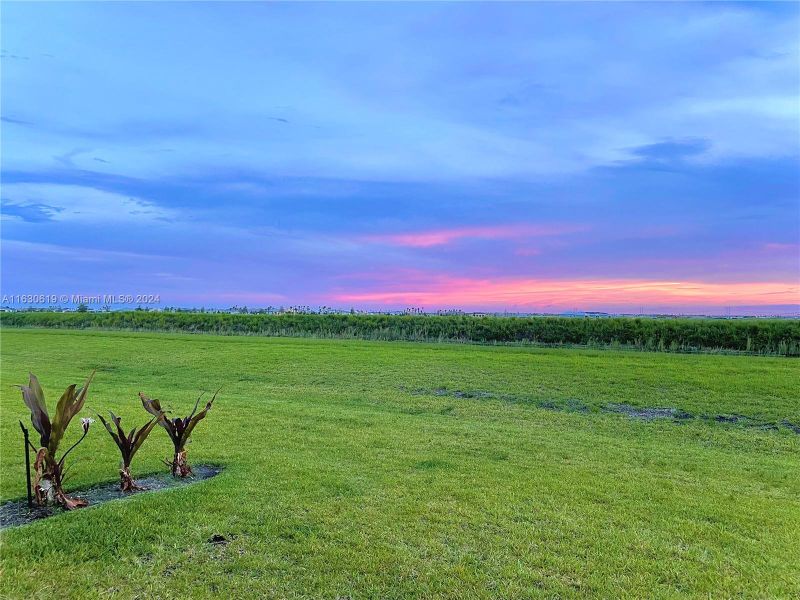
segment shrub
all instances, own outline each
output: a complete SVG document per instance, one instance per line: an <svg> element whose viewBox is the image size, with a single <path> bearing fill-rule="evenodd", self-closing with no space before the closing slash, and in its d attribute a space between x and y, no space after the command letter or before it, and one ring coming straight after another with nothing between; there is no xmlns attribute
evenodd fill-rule
<svg viewBox="0 0 800 600"><path fill-rule="evenodd" d="M77 389L75 384L69 385L57 403L55 416L51 422L47 409L43 391L37 378L31 372L28 386L16 386L21 389L24 401L31 413L31 423L40 436L40 446L38 450L31 444L36 456L34 467L35 475L33 485L36 502L42 506L54 501L69 510L87 505L85 500L73 498L66 495L63 489L63 484L65 473L65 461L70 452L80 444L87 435L92 419L82 418L83 435L57 460L57 452L66 430L72 418L78 414L84 405L89 386L94 375L94 370L82 387Z"/></svg>
<svg viewBox="0 0 800 600"><path fill-rule="evenodd" d="M152 419L138 431L134 427L127 436L121 426L121 418L116 416L110 411L111 420L117 431L99 414L97 415L117 445L122 455L120 470L120 490L126 492L145 489L136 484L130 473L130 465L133 457L142 445L163 414L161 413Z"/></svg>
<svg viewBox="0 0 800 600"><path fill-rule="evenodd" d="M157 421L167 432L174 446L174 452L172 461L164 461L171 469L172 475L176 477L185 477L193 473L187 459L187 452L185 447L195 427L206 415L211 408L218 391L198 414L197 410L202 394L197 400L193 410L187 417L170 419L166 417L166 412L162 410L159 400L149 398L140 391L139 396L145 409L156 417Z"/></svg>

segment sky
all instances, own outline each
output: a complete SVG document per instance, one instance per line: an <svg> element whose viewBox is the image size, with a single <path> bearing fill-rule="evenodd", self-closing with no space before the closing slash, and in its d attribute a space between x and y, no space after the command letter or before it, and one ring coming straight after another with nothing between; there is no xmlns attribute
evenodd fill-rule
<svg viewBox="0 0 800 600"><path fill-rule="evenodd" d="M599 311L728 314L788 314L800 311L800 16L797 3L121 3L2 3L0 284L5 301L19 295L158 295L159 306L256 307L301 305L367 309L425 308L525 312Z"/></svg>

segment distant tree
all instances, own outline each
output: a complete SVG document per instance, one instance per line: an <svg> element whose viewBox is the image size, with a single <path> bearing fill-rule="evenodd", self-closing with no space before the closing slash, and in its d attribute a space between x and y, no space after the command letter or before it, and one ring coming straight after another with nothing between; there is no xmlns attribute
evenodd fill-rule
<svg viewBox="0 0 800 600"><path fill-rule="evenodd" d="M88 312L88 305L84 303L80 303L77 307L76 311L81 313Z"/></svg>

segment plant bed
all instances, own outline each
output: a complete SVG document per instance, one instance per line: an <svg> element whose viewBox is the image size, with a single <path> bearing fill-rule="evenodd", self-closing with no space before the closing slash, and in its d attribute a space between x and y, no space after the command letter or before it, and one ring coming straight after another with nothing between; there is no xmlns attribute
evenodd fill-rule
<svg viewBox="0 0 800 600"><path fill-rule="evenodd" d="M118 482L112 482L74 491L75 496L88 501L90 507L116 500L123 500L142 493L187 486L214 477L222 471L222 467L214 465L194 465L193 470L193 477L183 478L174 477L168 473L153 474L136 481L143 489L126 492L122 492ZM7 502L0 505L0 530L27 524L33 521L63 513L64 509L58 506L35 507L29 508L25 499Z"/></svg>

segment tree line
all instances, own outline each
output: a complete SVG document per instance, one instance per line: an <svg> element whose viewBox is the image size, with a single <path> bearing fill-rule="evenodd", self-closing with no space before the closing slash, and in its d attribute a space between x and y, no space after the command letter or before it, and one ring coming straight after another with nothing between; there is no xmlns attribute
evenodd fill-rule
<svg viewBox="0 0 800 600"><path fill-rule="evenodd" d="M549 346L579 346L635 349L672 352L735 352L792 356L800 356L800 319L737 319L628 317L594 318L544 316L530 317L505 317L457 315L435 316L368 314L247 314L121 311L70 313L44 312L14 312L1 314L0 324L7 327L99 329L301 337L342 338L394 341L454 342L493 344L527 344Z"/></svg>

